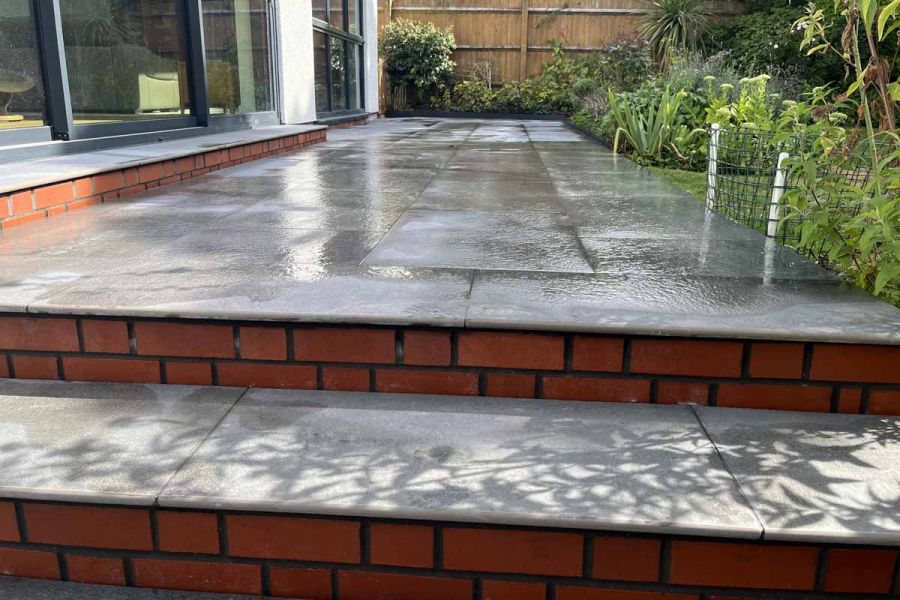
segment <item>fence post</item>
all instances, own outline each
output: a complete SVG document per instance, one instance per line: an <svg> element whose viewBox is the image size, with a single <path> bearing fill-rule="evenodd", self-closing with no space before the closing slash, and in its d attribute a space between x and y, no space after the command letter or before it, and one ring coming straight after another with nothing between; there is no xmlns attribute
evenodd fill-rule
<svg viewBox="0 0 900 600"><path fill-rule="evenodd" d="M714 208L716 189L717 160L720 130L720 125L717 123L711 125L711 131L708 149L708 163L707 174L708 178L707 199L707 208L711 210Z"/></svg>
<svg viewBox="0 0 900 600"><path fill-rule="evenodd" d="M519 76L519 81L525 81L528 76L528 48L529 26L529 0L522 0L521 6L520 29L520 37L519 41L520 45Z"/></svg>
<svg viewBox="0 0 900 600"><path fill-rule="evenodd" d="M784 163L789 157L788 153L782 151L778 157L768 219L767 228L767 236L771 238L776 237L779 218L779 204L784 192L786 183L786 176Z"/></svg>

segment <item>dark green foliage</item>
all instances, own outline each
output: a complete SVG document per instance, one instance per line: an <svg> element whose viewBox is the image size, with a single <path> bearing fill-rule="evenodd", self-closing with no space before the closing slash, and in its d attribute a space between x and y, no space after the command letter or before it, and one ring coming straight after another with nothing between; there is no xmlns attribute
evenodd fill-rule
<svg viewBox="0 0 900 600"><path fill-rule="evenodd" d="M510 81L492 89L485 81L478 79L463 80L456 83L448 94L437 95L432 102L435 107L466 112L501 112L542 114L559 113L572 114L584 104L602 103L608 89L621 90L638 86L652 74L653 65L645 44L637 41L622 40L591 54L567 56L557 44L551 59L545 66L541 74L522 82Z"/></svg>
<svg viewBox="0 0 900 600"><path fill-rule="evenodd" d="M709 17L708 3L704 0L648 0L648 10L642 17L641 34L647 41L652 52L660 64L665 67L673 53L686 50L695 51L704 48L708 33Z"/></svg>
<svg viewBox="0 0 900 600"><path fill-rule="evenodd" d="M432 23L397 19L386 24L379 39L379 48L393 89L405 87L417 101L424 101L451 83L455 64L450 57L456 46L452 30L439 28Z"/></svg>
<svg viewBox="0 0 900 600"><path fill-rule="evenodd" d="M768 73L773 70L794 74L801 82L801 87L810 88L841 80L844 76L843 67L836 58L820 56L807 57L805 52L800 50L801 34L792 30L792 25L803 13L803 5L799 3L793 6L774 7L762 12L750 13L717 23L712 27L712 36L719 49L727 51L736 68L743 73Z"/></svg>

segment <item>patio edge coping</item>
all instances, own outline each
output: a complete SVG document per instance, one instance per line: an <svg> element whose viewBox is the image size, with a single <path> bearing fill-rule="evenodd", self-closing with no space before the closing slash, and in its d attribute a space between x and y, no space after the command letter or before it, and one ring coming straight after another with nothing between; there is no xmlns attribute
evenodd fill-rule
<svg viewBox="0 0 900 600"><path fill-rule="evenodd" d="M313 124L303 125L278 125L238 131L207 133L196 136L165 141L154 144L139 144L51 157L43 157L25 161L4 163L4 167L12 169L43 161L52 161L67 157L88 155L101 156L108 154L122 160L118 162L110 161L108 165L94 167L74 168L64 174L23 179L13 184L0 182L0 195L96 175L111 171L130 168L207 153L243 145L267 141L284 137L328 129L327 125ZM161 152L151 157L137 158L123 158L118 152L151 147L177 145L192 146L188 149ZM227 140L216 142L215 138L227 137ZM31 171L24 171L25 175L30 175Z"/></svg>

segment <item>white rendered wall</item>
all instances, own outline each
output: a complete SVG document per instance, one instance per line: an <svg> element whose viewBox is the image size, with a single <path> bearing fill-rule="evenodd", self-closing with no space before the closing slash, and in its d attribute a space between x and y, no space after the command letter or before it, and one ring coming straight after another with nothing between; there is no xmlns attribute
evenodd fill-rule
<svg viewBox="0 0 900 600"><path fill-rule="evenodd" d="M280 84L281 119L283 123L292 124L316 121L314 78L314 62L311 0L276 0L276 17L277 45L275 62Z"/></svg>
<svg viewBox="0 0 900 600"><path fill-rule="evenodd" d="M364 86L365 110L370 113L377 113L379 109L379 102L378 83L379 77L377 27L378 11L377 0L363 0L364 20L364 68L365 79Z"/></svg>

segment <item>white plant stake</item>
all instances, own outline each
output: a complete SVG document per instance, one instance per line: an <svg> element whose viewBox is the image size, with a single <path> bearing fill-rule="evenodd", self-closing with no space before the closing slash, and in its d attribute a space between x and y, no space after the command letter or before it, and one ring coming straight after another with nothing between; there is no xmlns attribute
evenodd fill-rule
<svg viewBox="0 0 900 600"><path fill-rule="evenodd" d="M716 190L717 154L720 131L720 125L716 123L711 126L711 132L708 150L708 166L707 173L708 177L707 200L707 208L712 210L714 206Z"/></svg>
<svg viewBox="0 0 900 600"><path fill-rule="evenodd" d="M782 151L778 158L769 212L767 228L767 236L771 238L776 237L779 218L779 204L784 192L786 181L786 175L784 167L784 163L789 157L788 153Z"/></svg>

